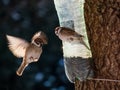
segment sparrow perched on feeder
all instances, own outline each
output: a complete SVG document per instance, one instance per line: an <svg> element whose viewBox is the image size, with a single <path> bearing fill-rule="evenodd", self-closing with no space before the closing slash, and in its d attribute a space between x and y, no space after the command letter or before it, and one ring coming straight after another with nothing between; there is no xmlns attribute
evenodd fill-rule
<svg viewBox="0 0 120 90"><path fill-rule="evenodd" d="M8 46L10 50L15 56L19 58L22 57L23 59L23 60L20 66L16 72L18 76L21 76L24 70L29 64L33 62L37 62L38 61L40 56L41 56L42 50L42 46L45 44L47 44L47 37L45 33L41 31L40 31L36 33L35 34L32 38L31 43L30 43L23 39L16 37L8 35L6 35L8 42Z"/></svg>
<svg viewBox="0 0 120 90"><path fill-rule="evenodd" d="M85 43L83 40L84 36L83 36L71 29L66 27L56 27L55 29L55 33L59 38L60 39L64 42L68 42L72 44L75 44L80 43L84 45L88 50L89 48Z"/></svg>
<svg viewBox="0 0 120 90"><path fill-rule="evenodd" d="M64 62L65 72L68 79L71 83L75 83L75 80L76 78L80 80L80 81L84 81L88 78L93 77L93 72L91 66L91 60L90 60L91 58L90 49L83 40L84 38L84 36L83 36L71 29L66 27L56 27L55 30L55 34L60 38L58 39L62 40L62 45L63 43L62 49L63 47Z"/></svg>

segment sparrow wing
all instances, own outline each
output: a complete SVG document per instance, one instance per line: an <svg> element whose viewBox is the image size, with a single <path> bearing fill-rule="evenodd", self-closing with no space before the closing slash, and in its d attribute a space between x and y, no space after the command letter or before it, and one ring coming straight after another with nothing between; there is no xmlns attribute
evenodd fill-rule
<svg viewBox="0 0 120 90"><path fill-rule="evenodd" d="M8 35L6 35L8 42L8 46L12 53L17 57L24 57L26 50L26 49L29 45L30 44L26 41L20 38Z"/></svg>

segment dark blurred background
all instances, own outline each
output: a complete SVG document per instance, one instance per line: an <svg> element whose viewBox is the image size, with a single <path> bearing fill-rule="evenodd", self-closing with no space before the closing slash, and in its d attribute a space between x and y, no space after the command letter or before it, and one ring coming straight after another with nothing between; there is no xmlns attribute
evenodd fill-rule
<svg viewBox="0 0 120 90"><path fill-rule="evenodd" d="M0 0L0 90L74 90L74 85L69 82L65 74L64 70L63 57L62 50L62 46L61 42L58 38L54 33L54 28L60 25L58 19L53 0ZM7 34L23 38L29 41L34 33L38 31L40 30L46 33L49 39L48 45L44 46L44 50L41 57L37 63L31 63L26 69L21 77L20 77L16 75L16 71L20 65L22 60L22 58L16 58L9 50L7 46L7 41L5 35Z"/></svg>

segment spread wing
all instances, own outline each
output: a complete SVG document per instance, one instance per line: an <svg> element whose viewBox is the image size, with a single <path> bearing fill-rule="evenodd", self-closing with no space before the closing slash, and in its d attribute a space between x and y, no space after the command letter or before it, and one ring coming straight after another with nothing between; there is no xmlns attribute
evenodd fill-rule
<svg viewBox="0 0 120 90"><path fill-rule="evenodd" d="M26 49L29 45L30 44L26 41L20 38L8 35L6 35L6 36L8 40L8 46L12 53L17 57L24 57Z"/></svg>

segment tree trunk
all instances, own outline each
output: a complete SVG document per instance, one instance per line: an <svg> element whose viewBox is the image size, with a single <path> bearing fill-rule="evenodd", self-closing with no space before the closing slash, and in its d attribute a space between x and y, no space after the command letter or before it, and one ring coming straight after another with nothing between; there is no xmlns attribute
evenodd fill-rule
<svg viewBox="0 0 120 90"><path fill-rule="evenodd" d="M95 78L100 79L107 79L116 80L120 80L120 0L86 0L84 10L85 8L85 18L87 31L92 53L94 60L95 68ZM76 80L75 86L75 90L120 90L120 82L115 81L99 80L88 80L84 82L79 82L81 81Z"/></svg>

